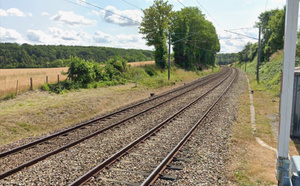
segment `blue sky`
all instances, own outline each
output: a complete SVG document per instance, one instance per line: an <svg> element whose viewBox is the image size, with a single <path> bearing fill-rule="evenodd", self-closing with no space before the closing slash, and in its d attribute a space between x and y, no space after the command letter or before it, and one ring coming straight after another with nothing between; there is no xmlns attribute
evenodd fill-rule
<svg viewBox="0 0 300 186"><path fill-rule="evenodd" d="M145 9L153 4L153 0L52 0L0 0L0 42L7 42L37 44L101 46L124 48L147 49L154 49L145 45L146 42L138 32L139 23L142 19L143 14L140 8ZM222 53L235 52L240 51L247 42L256 42L255 40L239 36L225 31L226 30L257 37L258 29L253 27L260 13L270 9L281 8L285 5L286 0L228 0L224 1L216 0L178 0L169 0L169 3L173 5L173 10L179 10L185 6L197 6L215 26L220 39ZM124 19L123 15L131 19ZM89 3L95 5L90 7Z"/></svg>

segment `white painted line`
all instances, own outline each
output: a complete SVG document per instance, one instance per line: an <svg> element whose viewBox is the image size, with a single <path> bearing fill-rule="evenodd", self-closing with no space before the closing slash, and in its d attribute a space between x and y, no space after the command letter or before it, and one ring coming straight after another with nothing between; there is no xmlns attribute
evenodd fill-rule
<svg viewBox="0 0 300 186"><path fill-rule="evenodd" d="M252 131L253 135L256 135L256 131L255 114L255 108L253 104L253 96L249 80L247 74L246 76L248 84L249 93L250 105L251 103L250 107L251 121L252 129L253 129ZM260 139L261 138L256 137L255 138L258 143L259 144L263 147L264 147L275 152L277 152L277 149L274 148L270 146Z"/></svg>

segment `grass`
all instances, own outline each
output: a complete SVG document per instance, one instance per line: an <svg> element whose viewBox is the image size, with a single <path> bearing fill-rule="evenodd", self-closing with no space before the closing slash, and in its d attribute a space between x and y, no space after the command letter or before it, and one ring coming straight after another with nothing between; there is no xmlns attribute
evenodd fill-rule
<svg viewBox="0 0 300 186"><path fill-rule="evenodd" d="M264 62L260 65L259 76L260 82L261 83L257 84L254 83L252 89L257 90L267 90L273 95L278 97L280 94L281 79L281 75L283 56L283 51L281 50L272 55L269 62ZM257 57L251 62L247 62L246 65L246 70L247 74L251 75L251 76L256 78ZM238 63L240 64L235 64L235 66L240 68L245 71L245 63Z"/></svg>
<svg viewBox="0 0 300 186"><path fill-rule="evenodd" d="M52 132L77 123L93 118L120 107L149 97L150 93L158 94L164 91L183 85L183 83L189 82L212 72L210 69L200 73L192 72L188 72L178 69L173 69L171 75L171 81L176 84L167 82L167 71L162 71L155 77L151 77L143 74L141 68L131 68L133 72L140 71L138 85L136 88L134 83L129 83L122 85L92 89L82 89L71 91L61 94L50 93L46 91L35 90L26 92L17 96L13 99L5 100L0 100L0 146L28 137L40 136L45 133ZM135 72L134 75L132 79L135 77Z"/></svg>
<svg viewBox="0 0 300 186"><path fill-rule="evenodd" d="M256 141L255 137L258 137L270 146L277 149L277 142L278 126L273 127L270 123L279 123L279 101L281 70L283 53L279 51L271 57L270 62L267 62L260 67L260 83L257 83L256 78L256 60L247 64L247 71L253 93L255 111L256 129L256 135L253 135L250 119L250 105L248 87L239 99L239 107L237 120L233 126L233 134L231 150L232 156L233 157L230 164L230 172L229 177L239 185L274 185L278 183L275 176L276 164L276 153L259 145ZM298 146L291 141L289 155L299 155L296 147ZM243 71L245 66L237 64Z"/></svg>
<svg viewBox="0 0 300 186"><path fill-rule="evenodd" d="M248 91L246 91L239 97L240 108L239 106L237 122L233 125L233 134L231 150L233 158L231 161L230 166L231 178L239 185L271 185L276 184L275 172L276 158L276 153L261 146L257 143L253 134L250 119L249 98ZM276 106L274 106L272 100L268 99L269 94L265 92L260 92L258 95L255 91L254 96L254 103L256 114L257 131L259 136L268 144L276 148L276 143L274 143L275 139L272 133L272 129L269 124L269 120L267 114L273 113ZM263 107L269 107L263 113L260 112L265 108ZM264 99L263 104L265 105L260 104L261 99Z"/></svg>
<svg viewBox="0 0 300 186"><path fill-rule="evenodd" d="M161 70L155 69L157 75L150 76L150 75L146 73L144 68L140 67L136 67L134 68L130 68L128 73L129 79L129 81L133 83L136 81L135 76L136 73L138 73L138 84L152 88L160 88L160 87L173 85L180 82L185 81L190 81L199 77L205 76L214 72L210 69L208 69L201 71L194 72L192 71L186 71L182 69L174 67L171 68L170 75L170 81L168 81L168 71L166 70ZM219 71L221 69L218 67L214 69L215 73Z"/></svg>

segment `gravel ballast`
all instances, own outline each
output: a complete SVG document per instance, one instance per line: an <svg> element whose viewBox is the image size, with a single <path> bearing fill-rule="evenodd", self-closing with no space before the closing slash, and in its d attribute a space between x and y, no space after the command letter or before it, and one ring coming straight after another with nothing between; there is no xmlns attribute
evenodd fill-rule
<svg viewBox="0 0 300 186"><path fill-rule="evenodd" d="M191 100L192 100L198 95L206 91L211 84L191 93L187 97L181 98L176 101L167 104L158 109L153 110L146 114L144 114L140 117L131 120L119 127L113 129L73 147L63 152L49 158L41 162L5 179L0 181L1 184L37 185L63 185L68 184L73 181L84 173L128 143L132 141L171 114L179 110L182 106L187 104Z"/></svg>

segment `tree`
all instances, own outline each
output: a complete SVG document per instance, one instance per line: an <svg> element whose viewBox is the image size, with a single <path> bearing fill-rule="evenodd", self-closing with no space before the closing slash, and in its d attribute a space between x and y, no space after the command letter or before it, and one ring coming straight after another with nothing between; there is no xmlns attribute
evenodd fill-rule
<svg viewBox="0 0 300 186"><path fill-rule="evenodd" d="M204 16L201 12L197 7L187 7L176 12L173 23L172 30L173 31L172 36L173 49L174 53L175 63L182 67L186 69L194 69L201 68L201 65L207 65L214 66L215 62L215 55L220 49L219 39L218 38L214 27L211 22L207 21Z"/></svg>
<svg viewBox="0 0 300 186"><path fill-rule="evenodd" d="M257 26L261 25L261 28L263 37L261 41L262 54L261 55L261 61L268 61L270 56L275 52L278 50L283 49L284 35L285 14L285 8L283 9L277 9L264 12L260 14L259 19L259 23L256 23L256 27Z"/></svg>
<svg viewBox="0 0 300 186"><path fill-rule="evenodd" d="M151 6L147 9L143 10L144 15L143 19L139 28L140 33L145 35L145 37L144 37L147 41L146 45L150 46L154 46L155 48L155 57L154 55L156 65L162 68L166 68L167 50L166 40L168 32L170 28L172 18L174 14L172 10L172 5L168 4L168 1L164 2L164 0L155 0L153 5Z"/></svg>

